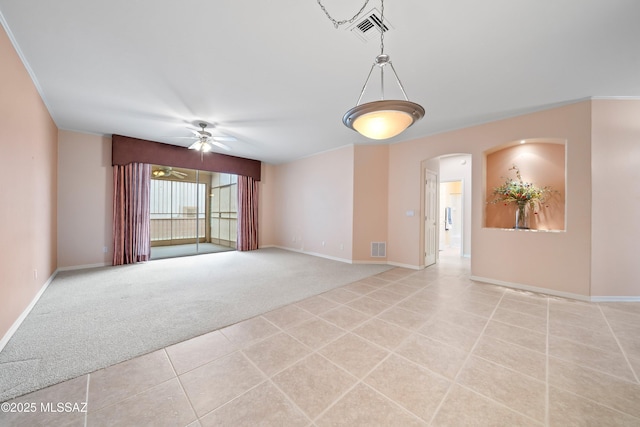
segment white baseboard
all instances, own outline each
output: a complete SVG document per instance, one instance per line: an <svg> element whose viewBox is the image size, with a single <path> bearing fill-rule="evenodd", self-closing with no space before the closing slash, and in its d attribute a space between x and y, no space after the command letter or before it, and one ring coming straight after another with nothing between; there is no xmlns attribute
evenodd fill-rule
<svg viewBox="0 0 640 427"><path fill-rule="evenodd" d="M90 264L74 266L63 267L59 267L57 271L69 271L86 269L103 267L110 266L112 265L109 263L97 263L95 264Z"/></svg>
<svg viewBox="0 0 640 427"><path fill-rule="evenodd" d="M353 261L349 259L341 258L313 252L302 251L300 252L309 255L327 259L350 264L353 264Z"/></svg>
<svg viewBox="0 0 640 427"><path fill-rule="evenodd" d="M591 302L591 298L588 296L554 290L553 289L543 288L533 286L510 282L476 276L471 275L470 278L472 280L496 285L543 294L584 301Z"/></svg>
<svg viewBox="0 0 640 427"><path fill-rule="evenodd" d="M366 260L355 260L351 262L353 263L351 264L371 265L388 265L390 264L386 261L378 260L370 260L372 261Z"/></svg>
<svg viewBox="0 0 640 427"><path fill-rule="evenodd" d="M546 288L543 288L503 281L475 276L470 276L472 280L518 289L538 293L589 302L640 302L640 296L588 296L577 294L564 292Z"/></svg>
<svg viewBox="0 0 640 427"><path fill-rule="evenodd" d="M390 265L401 267L416 269L416 266L411 266L400 264L394 264L389 262L385 260L352 260L344 258L336 257L314 252L304 251L304 250L281 246L275 245L270 245L266 246L261 246L261 248L265 248L272 247L293 252L324 258L336 261L341 262L352 264L357 264Z"/></svg>
<svg viewBox="0 0 640 427"><path fill-rule="evenodd" d="M592 296L591 299L592 302L640 302L640 296Z"/></svg>
<svg viewBox="0 0 640 427"><path fill-rule="evenodd" d="M263 248L272 247L292 252L304 254L328 259L341 262L352 264L352 260L348 259L335 257L323 254L313 252L305 251L301 249L298 249L287 247L275 245L271 245L267 246L260 247Z"/></svg>
<svg viewBox="0 0 640 427"><path fill-rule="evenodd" d="M0 340L0 352L1 352L26 318L55 277L60 270L56 270L48 279L41 288L29 304L22 313L16 320L6 333Z"/></svg>
<svg viewBox="0 0 640 427"><path fill-rule="evenodd" d="M389 261L387 261L386 264L396 267L405 268L415 270L419 270L424 269L424 266L419 266L406 264Z"/></svg>

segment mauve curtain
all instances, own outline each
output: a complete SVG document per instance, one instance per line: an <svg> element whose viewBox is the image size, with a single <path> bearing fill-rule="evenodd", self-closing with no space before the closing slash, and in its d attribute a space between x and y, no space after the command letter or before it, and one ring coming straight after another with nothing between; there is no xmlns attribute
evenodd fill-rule
<svg viewBox="0 0 640 427"><path fill-rule="evenodd" d="M113 231L114 250L112 265L129 264L148 260L150 256L150 186L151 168L150 164L134 163L124 165L113 165L114 176Z"/></svg>
<svg viewBox="0 0 640 427"><path fill-rule="evenodd" d="M241 251L258 250L258 182L250 177L238 175L238 207L237 250Z"/></svg>

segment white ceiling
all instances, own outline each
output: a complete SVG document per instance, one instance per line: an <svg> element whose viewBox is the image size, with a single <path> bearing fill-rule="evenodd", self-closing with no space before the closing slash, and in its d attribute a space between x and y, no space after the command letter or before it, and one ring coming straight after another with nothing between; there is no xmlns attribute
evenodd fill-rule
<svg viewBox="0 0 640 427"><path fill-rule="evenodd" d="M189 0L185 1L165 0L0 0L0 19L30 71L58 128L95 134L118 134L178 145L189 146L189 127L202 120L217 126L217 133L238 137L229 153L276 164L350 144L372 143L341 124L342 115L355 104L370 67L380 50L378 39L364 43L344 26L335 29L315 0ZM640 97L640 0L386 0L385 15L393 28L385 35L385 53L389 54L411 101L421 104L427 112L426 117L390 143L403 141L591 97ZM365 2L360 0L322 0L328 11L338 19L351 18ZM372 0L365 10L380 8L380 0Z"/></svg>

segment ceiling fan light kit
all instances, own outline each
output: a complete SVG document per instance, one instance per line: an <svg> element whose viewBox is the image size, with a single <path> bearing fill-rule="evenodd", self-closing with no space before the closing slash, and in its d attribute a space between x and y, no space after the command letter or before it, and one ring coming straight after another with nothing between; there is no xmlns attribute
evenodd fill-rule
<svg viewBox="0 0 640 427"><path fill-rule="evenodd" d="M187 148L199 151L203 153L211 151L214 145L228 151L231 149L224 144L215 140L219 137L214 137L211 133L205 130L208 125L202 121L199 125L201 128L201 130L195 131L196 138L199 138ZM227 141L235 141L235 138L231 137L220 137L218 138Z"/></svg>
<svg viewBox="0 0 640 427"><path fill-rule="evenodd" d="M181 172L175 170L171 167L159 167L154 169L152 172L152 176L155 178L168 178L172 176L180 179L184 179L188 174Z"/></svg>
<svg viewBox="0 0 640 427"><path fill-rule="evenodd" d="M368 75L355 107L352 108L345 113L342 120L345 126L356 131L369 139L382 140L391 138L403 132L417 121L424 117L425 111L423 107L416 103L409 101L403 86L394 68L389 56L384 53L384 35L386 28L384 21L384 0L381 0L380 35L380 45L381 53L376 57ZM389 67L404 97L404 100L384 100L384 70ZM375 68L380 69L381 89L380 100L361 104L362 99ZM353 22L362 12L370 0L367 0L355 16L349 20L337 21L330 16L321 2L317 0L320 6L327 16L334 24L337 29L339 25Z"/></svg>
<svg viewBox="0 0 640 427"><path fill-rule="evenodd" d="M205 141L200 140L195 142L190 146L189 145L189 149L194 150L196 150L202 152L207 152L211 151L211 146L207 143L206 139Z"/></svg>

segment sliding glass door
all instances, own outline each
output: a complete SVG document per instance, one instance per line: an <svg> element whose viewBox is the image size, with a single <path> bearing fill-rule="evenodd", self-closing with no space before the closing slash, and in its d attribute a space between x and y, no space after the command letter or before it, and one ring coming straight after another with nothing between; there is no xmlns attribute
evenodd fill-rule
<svg viewBox="0 0 640 427"><path fill-rule="evenodd" d="M206 238L206 218L205 205L206 185L202 183L192 182L164 181L157 179L151 179L151 242L161 242L166 245L204 242Z"/></svg>
<svg viewBox="0 0 640 427"><path fill-rule="evenodd" d="M211 220L210 224L211 236L211 242L230 247L236 248L237 238L237 175L218 173L213 173L211 183Z"/></svg>
<svg viewBox="0 0 640 427"><path fill-rule="evenodd" d="M233 250L236 246L237 194L237 176L233 175L154 165L152 169L150 204L151 259Z"/></svg>

